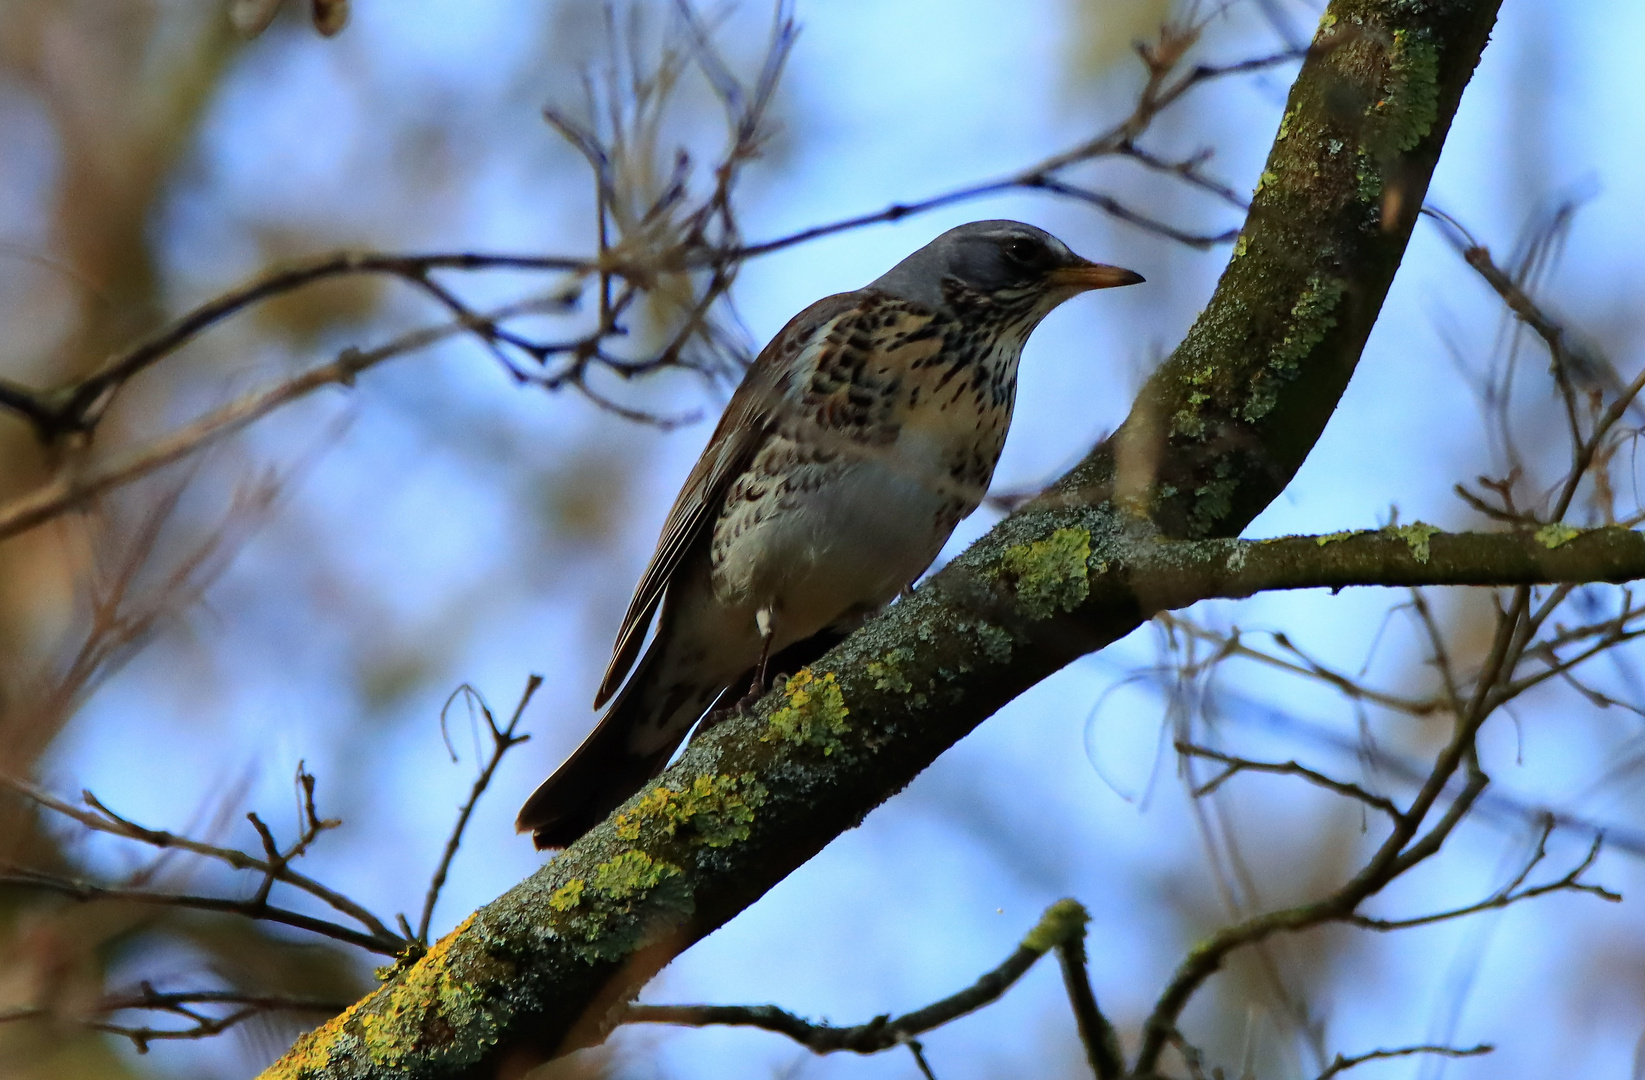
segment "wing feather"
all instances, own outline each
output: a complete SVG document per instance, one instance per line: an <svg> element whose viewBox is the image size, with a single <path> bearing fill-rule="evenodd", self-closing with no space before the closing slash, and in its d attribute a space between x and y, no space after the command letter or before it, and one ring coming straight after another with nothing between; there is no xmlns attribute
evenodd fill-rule
<svg viewBox="0 0 1645 1080"><path fill-rule="evenodd" d="M653 618L669 586L690 551L711 532L727 488L759 452L778 418L779 405L799 367L798 354L826 339L834 326L857 306L861 293L844 293L826 297L800 312L760 353L735 392L705 450L687 478L668 515L656 549L639 582L619 631L612 657L594 702L597 709L612 697L635 662Z"/></svg>

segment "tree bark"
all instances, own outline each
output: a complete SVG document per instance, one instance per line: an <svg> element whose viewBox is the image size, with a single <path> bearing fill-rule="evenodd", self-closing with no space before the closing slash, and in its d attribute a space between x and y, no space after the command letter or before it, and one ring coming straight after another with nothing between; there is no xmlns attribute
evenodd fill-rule
<svg viewBox="0 0 1645 1080"><path fill-rule="evenodd" d="M1215 594L1248 567L1270 566L1274 587L1352 584L1342 561L1355 554L1429 582L1472 544L1504 560L1496 569L1510 582L1593 551L1599 579L1639 570L1614 559L1641 555L1641 540L1621 530L1548 545L1561 537L1413 537L1412 533L1243 545L1212 539L1234 536L1283 489L1315 442L1350 378L1405 248L1455 109L1487 40L1500 0L1332 0L1296 81L1242 235L1209 304L1176 352L1148 382L1121 430L1039 498L1011 516L931 580L762 701L749 716L722 723L698 739L659 781L527 880L481 910L349 1011L302 1038L265 1078L445 1078L511 1075L535 1061L603 1038L620 1005L673 956L727 921L888 797L1000 706L1077 657L1113 642L1154 612Z"/></svg>

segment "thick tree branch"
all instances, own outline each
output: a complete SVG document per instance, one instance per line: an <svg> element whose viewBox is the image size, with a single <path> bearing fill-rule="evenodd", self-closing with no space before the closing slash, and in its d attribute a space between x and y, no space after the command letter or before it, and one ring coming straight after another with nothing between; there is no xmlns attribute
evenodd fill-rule
<svg viewBox="0 0 1645 1080"><path fill-rule="evenodd" d="M492 1075L602 1038L640 985L673 956L729 919L895 791L1000 706L1071 660L1120 638L1153 610L1189 601L1156 558L1160 540L1235 536L1288 482L1317 439L1347 384L1404 250L1450 121L1495 19L1497 0L1461 0L1417 6L1397 0L1334 0L1299 75L1240 240L1214 295L1184 343L1150 380L1121 430L1045 494L1014 514L921 588L740 717L711 728L657 782L532 877L474 915L376 992L298 1043L265 1076L320 1080L391 1076L405 1080Z"/></svg>

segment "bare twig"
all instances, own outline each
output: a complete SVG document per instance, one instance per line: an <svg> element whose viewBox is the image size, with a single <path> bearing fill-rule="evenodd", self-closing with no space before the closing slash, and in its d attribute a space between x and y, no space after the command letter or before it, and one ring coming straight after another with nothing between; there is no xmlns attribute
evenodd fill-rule
<svg viewBox="0 0 1645 1080"><path fill-rule="evenodd" d="M289 862L303 852L319 832L334 827L338 822L311 817L291 848L267 850L273 838L260 828L266 852L259 856L136 824L108 809L89 792L82 793L89 810L77 807L17 778L0 775L0 783L44 808L71 819L91 830L134 840L161 850L181 850L242 870L249 870L262 875L256 898L245 900L115 889L55 877L35 871L22 871L7 876L9 883L50 890L82 900L113 899L143 903L170 904L230 912L250 918L285 923L388 955L400 955L412 942L390 930L383 921L354 900L289 867ZM364 932L269 906L266 901L270 881L279 881L313 897L360 924ZM261 823L252 815L254 828Z"/></svg>
<svg viewBox="0 0 1645 1080"><path fill-rule="evenodd" d="M1066 937L1058 948L1059 963L1081 1041L1097 1080L1121 1080L1125 1072L1125 1063L1117 1032L1098 1006L1088 973L1084 937L1083 933Z"/></svg>
<svg viewBox="0 0 1645 1080"><path fill-rule="evenodd" d="M781 1034L819 1054L841 1051L870 1054L906 1045L915 1050L916 1037L995 1001L1047 951L1078 946L1077 955L1064 960L1066 972L1071 966L1078 978L1069 984L1083 1038L1089 1031L1098 1044L1087 1046L1095 1061L1101 1058L1107 1067L1117 1052L1112 1030L1097 1008L1084 973L1083 938L1088 915L1079 903L1065 898L1048 908L1035 928L1003 963L977 980L972 986L923 1008L896 1018L883 1014L864 1024L845 1027L808 1021L775 1006L657 1005L630 1005L621 1017L624 1023L665 1023L692 1026L726 1025L755 1027ZM1098 1073L1105 1080L1119 1073Z"/></svg>
<svg viewBox="0 0 1645 1080"><path fill-rule="evenodd" d="M345 349L334 361L310 369L280 383L247 394L154 441L77 472L64 475L26 495L0 506L0 539L26 531L102 493L152 473L222 440L283 406L330 385L351 386L359 374L387 360L412 353L466 331L464 324L448 322L410 332L370 350ZM543 309L543 302L535 301L499 310L494 317Z"/></svg>
<svg viewBox="0 0 1645 1080"><path fill-rule="evenodd" d="M35 392L10 383L0 389L0 403L29 417L42 441L51 441L67 433L88 431L95 427L119 389L129 380L175 352L212 327L257 304L327 279L360 275L390 275L420 285L435 270L544 270L585 274L594 268L588 260L561 257L496 253L451 253L405 254L342 252L314 258L272 271L243 286L224 293L186 313L165 328L114 357L90 375L58 390Z"/></svg>
<svg viewBox="0 0 1645 1080"><path fill-rule="evenodd" d="M405 949L405 942L397 937L384 938L355 930L340 924L269 904L216 896L168 892L144 888L124 888L93 883L22 868L0 868L0 885L48 892L81 902L106 901L219 912L289 926L388 956L397 955Z"/></svg>
<svg viewBox="0 0 1645 1080"><path fill-rule="evenodd" d="M1554 824L1550 821L1545 824L1533 854L1513 880L1487 898L1476 903L1436 913L1404 919L1385 919L1355 914L1344 921L1365 929L1384 931L1404 929L1452 920L1506 907L1527 900L1558 892L1572 892L1585 893L1615 904L1623 899L1621 895L1598 885L1581 881L1581 877L1597 858L1603 844L1603 837L1596 837L1581 862L1559 879L1539 885L1526 887L1524 883L1531 873L1546 857L1546 845Z"/></svg>
<svg viewBox="0 0 1645 1080"><path fill-rule="evenodd" d="M161 992L145 981L136 991L106 996L78 1018L85 1027L130 1039L140 1054L147 1052L152 1042L202 1039L215 1036L251 1018L274 1012L291 1012L333 1015L348 1007L347 1002L278 994L250 994L227 990ZM119 1013L144 1011L179 1017L189 1022L187 1027L165 1028L116 1022L109 1018ZM36 1020L58 1020L59 1012L43 1005L0 1011L0 1024ZM205 1012L199 1006L232 1006L232 1011L218 1015Z"/></svg>
<svg viewBox="0 0 1645 1080"><path fill-rule="evenodd" d="M1358 785L1337 780L1292 761L1280 763L1259 761L1230 755L1202 746L1178 740L1173 744L1179 753L1218 762L1226 766L1225 770L1207 782L1195 788L1192 794L1197 798L1209 795L1234 776L1242 772L1258 772L1299 777L1342 796L1356 800L1397 820L1403 814L1390 799L1371 793Z"/></svg>
<svg viewBox="0 0 1645 1080"><path fill-rule="evenodd" d="M1327 1080L1360 1065L1373 1061L1399 1058L1416 1055L1432 1055L1454 1058L1480 1056L1493 1052L1495 1048L1487 1043L1465 1048L1426 1044L1390 1049L1380 1049L1353 1056L1338 1055L1325 1070L1318 1075L1317 1080Z"/></svg>
<svg viewBox="0 0 1645 1080"><path fill-rule="evenodd" d="M1172 80L1185 53L1197 39L1198 29L1166 27L1158 44L1139 48L1150 75L1131 114L1101 134L1008 176L971 184L915 202L891 204L881 210L803 229L768 241L748 245L734 254L744 258L765 254L823 237L879 223L895 222L906 217L1013 190L1043 190L1088 202L1127 222L1199 248L1234 240L1239 231L1200 237L1128 212L1118 201L1064 181L1058 174L1071 167L1105 157L1122 156L1157 171L1166 171L1227 201L1244 201L1224 185L1199 172L1204 156L1170 164L1136 147L1135 142L1160 114L1197 86L1220 78L1264 70L1303 59L1306 49L1288 50L1227 65L1198 65Z"/></svg>
<svg viewBox="0 0 1645 1080"><path fill-rule="evenodd" d="M425 948L428 944L428 934L435 907L475 806L488 787L504 756L514 747L528 740L530 735L516 733L521 718L531 699L544 681L542 676L534 674L529 677L521 697L507 725L499 727L494 716L482 697L466 683L451 695L441 713L441 722L443 727L447 710L458 695L465 695L470 703L478 707L492 741L491 753L473 783L469 795L460 808L458 816L430 882L414 936L415 940Z"/></svg>

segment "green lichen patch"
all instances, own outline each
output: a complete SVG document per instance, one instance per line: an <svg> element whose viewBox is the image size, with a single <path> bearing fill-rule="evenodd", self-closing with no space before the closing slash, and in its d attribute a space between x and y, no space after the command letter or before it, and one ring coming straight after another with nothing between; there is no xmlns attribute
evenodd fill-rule
<svg viewBox="0 0 1645 1080"><path fill-rule="evenodd" d="M974 634L984 656L991 664L1002 664L1009 662L1014 646L1014 642L1009 632L991 623L979 622L970 628Z"/></svg>
<svg viewBox="0 0 1645 1080"><path fill-rule="evenodd" d="M1088 911L1076 900L1065 898L1051 905L1043 914L1039 922L1020 943L1020 947L1041 955L1060 945L1083 936L1090 917Z"/></svg>
<svg viewBox="0 0 1645 1080"><path fill-rule="evenodd" d="M1316 544L1321 547L1359 535L1359 531L1340 531L1316 537Z"/></svg>
<svg viewBox="0 0 1645 1080"><path fill-rule="evenodd" d="M1025 613L1034 618L1046 618L1060 611L1074 611L1089 594L1088 563L1091 556L1090 533L1083 528L1060 528L1045 539L1008 548L1001 558L1001 575L1013 579L1018 602Z"/></svg>
<svg viewBox="0 0 1645 1080"><path fill-rule="evenodd" d="M865 672L874 680L874 689L896 693L906 693L913 689L903 671L903 665L914 657L913 651L905 647L897 647L887 651L880 659L868 661Z"/></svg>
<svg viewBox="0 0 1645 1080"><path fill-rule="evenodd" d="M1537 530L1533 536L1537 541L1549 550L1556 549L1573 539L1581 535L1582 531L1562 522L1552 522Z"/></svg>
<svg viewBox="0 0 1645 1080"><path fill-rule="evenodd" d="M1356 157L1356 193L1361 202L1371 203L1379 201L1384 187L1383 173L1395 156L1413 149L1431 130L1439 115L1439 51L1425 32L1395 30L1388 47L1387 66L1379 91L1366 113L1360 148Z"/></svg>
<svg viewBox="0 0 1645 1080"><path fill-rule="evenodd" d="M685 790L659 785L645 794L634 807L617 814L615 829L619 839L634 841L647 834L668 837L683 835L693 843L713 847L722 847L747 838L756 808L764 803L769 791L750 772L739 775L697 776Z"/></svg>
<svg viewBox="0 0 1645 1080"><path fill-rule="evenodd" d="M1413 149L1431 130L1439 115L1439 52L1425 31L1394 30L1384 95L1372 106L1372 120L1384 153L1404 152Z"/></svg>
<svg viewBox="0 0 1645 1080"><path fill-rule="evenodd" d="M810 668L805 668L785 682L785 702L768 720L768 730L761 739L768 742L775 738L799 745L819 746L826 756L843 746L839 737L851 729L845 718L849 712L834 673L829 672L818 678Z"/></svg>
<svg viewBox="0 0 1645 1080"><path fill-rule="evenodd" d="M1270 353L1266 367L1255 376L1240 415L1247 421L1255 422L1270 412L1277 401L1280 383L1295 378L1302 364L1337 324L1336 310L1345 292L1345 283L1340 278L1310 275L1305 288L1292 306L1285 335Z"/></svg>
<svg viewBox="0 0 1645 1080"><path fill-rule="evenodd" d="M1417 562L1426 564L1430 557L1430 539L1441 532L1439 528L1420 521L1403 526L1389 526L1383 531L1403 539L1406 543Z"/></svg>
<svg viewBox="0 0 1645 1080"><path fill-rule="evenodd" d="M1194 501L1189 523L1191 536L1202 537L1212 534L1218 522L1232 512L1233 497L1239 488L1239 481L1234 475L1233 464L1224 457L1213 466L1213 477L1194 489Z"/></svg>
<svg viewBox="0 0 1645 1080"><path fill-rule="evenodd" d="M1370 154L1363 150L1358 150L1355 156L1356 167L1355 176L1356 196L1361 203L1379 203L1384 187L1381 172Z"/></svg>

